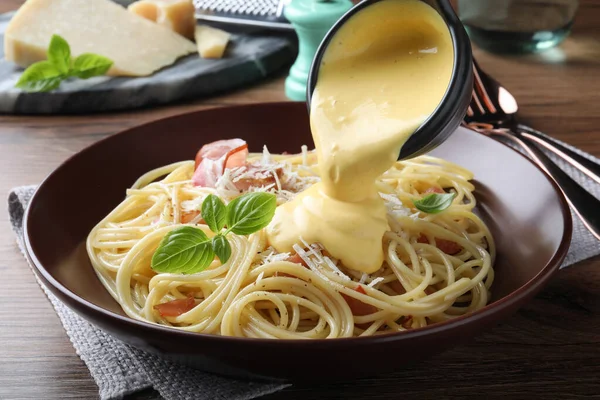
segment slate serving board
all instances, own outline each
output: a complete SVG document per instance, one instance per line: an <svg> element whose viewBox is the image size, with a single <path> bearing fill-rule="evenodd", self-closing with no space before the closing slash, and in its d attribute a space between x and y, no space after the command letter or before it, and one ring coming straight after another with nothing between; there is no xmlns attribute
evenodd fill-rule
<svg viewBox="0 0 600 400"><path fill-rule="evenodd" d="M70 114L115 111L165 104L173 102L198 98L243 86L261 79L285 66L289 66L296 56L296 46L293 40L285 37L253 34L235 34L228 46L224 59L218 60L205 60L194 54L181 59L174 64L148 77L133 78L119 77L99 77L86 80L73 80L64 82L58 90L48 93L26 93L13 87L24 70L4 59L4 32L14 12L0 15L0 113L23 114Z"/></svg>

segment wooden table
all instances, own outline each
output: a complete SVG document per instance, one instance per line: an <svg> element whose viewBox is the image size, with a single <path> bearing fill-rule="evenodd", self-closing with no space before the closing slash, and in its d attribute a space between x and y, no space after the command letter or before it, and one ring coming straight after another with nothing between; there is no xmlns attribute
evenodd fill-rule
<svg viewBox="0 0 600 400"><path fill-rule="evenodd" d="M502 325L484 334L468 345L448 352L419 366L404 370L399 369L397 374L341 385L297 386L264 399L370 399L493 398L504 399L527 398L568 399L600 395L600 258L595 258L560 272L550 285L529 305ZM97 388L83 363L76 354L51 306L39 288L17 247L5 212L0 214L0 399L33 398L37 399L98 398ZM499 57L475 51L481 65L513 92L519 102L522 118L533 126L600 157L600 24L600 1L586 0L581 3L573 34L562 47L539 57ZM182 112L234 104L284 100L282 75L246 89L213 98L162 108L115 114L63 117L26 117L0 116L0 193L4 199L11 187L37 183L68 157L99 139L134 125ZM17 8L24 0L1 0L0 13ZM149 391L134 398L157 398L156 393ZM401 364L401 355L391 355Z"/></svg>

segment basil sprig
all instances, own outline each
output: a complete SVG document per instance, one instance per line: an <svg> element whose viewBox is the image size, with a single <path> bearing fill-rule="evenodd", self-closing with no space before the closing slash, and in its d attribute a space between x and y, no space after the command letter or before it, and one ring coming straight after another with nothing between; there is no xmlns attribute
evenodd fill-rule
<svg viewBox="0 0 600 400"><path fill-rule="evenodd" d="M441 194L436 193L430 194L426 196L421 199L415 200L413 202L416 208L421 211L430 214L434 214L439 213L448 208L451 204L457 193L454 192Z"/></svg>
<svg viewBox="0 0 600 400"><path fill-rule="evenodd" d="M231 246L226 236L230 233L241 235L249 235L267 226L271 221L274 215L276 207L276 196L270 193L256 192L243 195L230 202L227 206L216 195L210 195L203 201L201 209L202 217L208 226L216 235L211 239L199 228L188 226L179 227L171 231L163 238L151 260L151 268L157 272L189 274L201 272L209 266L216 255L223 264L227 262L232 253Z"/></svg>
<svg viewBox="0 0 600 400"><path fill-rule="evenodd" d="M107 58L96 54L88 53L82 54L73 60L71 58L71 50L69 45L65 39L58 35L53 35L47 53L47 60L38 62L33 64L26 69L15 86L27 92L48 92L57 89L63 81L71 77L76 77L81 79L85 79L106 74L113 64L113 61Z"/></svg>

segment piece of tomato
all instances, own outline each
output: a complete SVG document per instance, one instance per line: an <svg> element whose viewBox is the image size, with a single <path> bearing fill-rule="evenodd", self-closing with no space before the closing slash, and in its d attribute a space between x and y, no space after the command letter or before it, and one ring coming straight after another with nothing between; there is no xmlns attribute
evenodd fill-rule
<svg viewBox="0 0 600 400"><path fill-rule="evenodd" d="M181 315L189 311L194 308L195 304L195 299L191 296L186 297L188 298L182 299L178 299L156 305L153 307L158 311L161 316L166 317L176 317Z"/></svg>

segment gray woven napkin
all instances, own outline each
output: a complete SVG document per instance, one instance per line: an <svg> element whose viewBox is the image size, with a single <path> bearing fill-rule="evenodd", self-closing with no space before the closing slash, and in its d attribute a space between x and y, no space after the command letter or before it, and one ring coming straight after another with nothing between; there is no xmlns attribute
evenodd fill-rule
<svg viewBox="0 0 600 400"><path fill-rule="evenodd" d="M78 354L86 364L99 387L101 399L117 399L129 394L152 387L166 399L229 400L251 399L280 390L287 385L257 383L232 380L207 374L163 359L131 347L113 338L84 320L70 310L41 285L60 318L62 323ZM599 242L588 232L578 218L573 217L574 231L570 249L562 268L599 254L600 254ZM9 210L12 226L17 236L17 243L23 253L22 220L24 211L35 189L35 186L22 186L14 189L9 196ZM554 158L559 165L595 196L600 198L600 187L571 166ZM600 160L586 153L564 144L588 159L600 164Z"/></svg>
<svg viewBox="0 0 600 400"><path fill-rule="evenodd" d="M87 366L99 389L101 400L120 399L127 395L149 388L154 388L165 400L248 400L278 391L290 385L282 384L269 384L229 379L202 372L158 357L125 344L87 322L64 305L38 281L60 318L61 322L77 353ZM13 189L9 195L9 211L12 227L16 234L18 247L24 253L22 224L24 211L35 190L36 186L24 186Z"/></svg>

